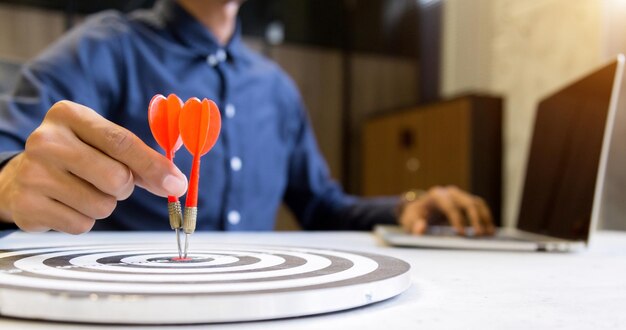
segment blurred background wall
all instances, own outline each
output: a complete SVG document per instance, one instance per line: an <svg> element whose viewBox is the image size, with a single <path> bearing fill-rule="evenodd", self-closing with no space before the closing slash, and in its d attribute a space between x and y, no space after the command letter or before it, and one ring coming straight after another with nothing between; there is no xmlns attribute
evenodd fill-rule
<svg viewBox="0 0 626 330"><path fill-rule="evenodd" d="M618 52L626 53L626 0L530 0L526 1L504 0L445 0L444 5L442 67L442 96L451 96L467 90L485 90L501 95L505 98L503 130L503 223L513 225L518 213L529 142L537 103L546 95L614 57ZM614 228L626 228L626 219L616 220L606 226ZM623 187L626 181L622 170L611 175ZM626 164L626 160L619 159L615 163Z"/></svg>
<svg viewBox="0 0 626 330"><path fill-rule="evenodd" d="M505 224L512 225L517 216L526 163L526 159L536 106L541 98L605 61L602 51L602 28L603 2L595 0L532 0L526 1L504 0L447 0L444 5L443 72L442 87L443 95L454 95L465 90L486 90L502 95L505 101L504 109L503 136L504 149L503 160L503 219Z"/></svg>

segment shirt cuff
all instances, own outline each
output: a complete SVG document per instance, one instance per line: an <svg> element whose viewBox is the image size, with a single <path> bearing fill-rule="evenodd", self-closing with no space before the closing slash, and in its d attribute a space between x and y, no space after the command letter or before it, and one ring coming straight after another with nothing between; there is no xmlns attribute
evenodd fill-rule
<svg viewBox="0 0 626 330"><path fill-rule="evenodd" d="M2 169L7 162L17 155L23 151L9 151L7 152L0 152L0 170L3 170ZM11 233L11 231L17 230L18 228L15 224L11 223L8 223L0 222L0 238Z"/></svg>

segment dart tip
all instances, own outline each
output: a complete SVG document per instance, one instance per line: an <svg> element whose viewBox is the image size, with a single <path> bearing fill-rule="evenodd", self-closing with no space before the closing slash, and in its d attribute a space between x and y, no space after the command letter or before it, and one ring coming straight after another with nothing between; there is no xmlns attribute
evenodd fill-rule
<svg viewBox="0 0 626 330"><path fill-rule="evenodd" d="M180 232L178 228L175 229L175 230L177 245L178 257L181 258L182 258L182 251L180 237Z"/></svg>
<svg viewBox="0 0 626 330"><path fill-rule="evenodd" d="M186 259L188 254L188 250L189 238L190 235L186 233L185 236L185 243L183 256L182 258Z"/></svg>

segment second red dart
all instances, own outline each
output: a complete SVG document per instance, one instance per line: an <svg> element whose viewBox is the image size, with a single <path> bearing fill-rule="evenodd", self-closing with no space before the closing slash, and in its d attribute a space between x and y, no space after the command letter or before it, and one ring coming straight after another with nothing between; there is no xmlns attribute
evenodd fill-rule
<svg viewBox="0 0 626 330"><path fill-rule="evenodd" d="M185 210L183 220L183 230L185 234L185 245L183 258L187 258L189 235L195 231L197 218L197 210L198 188L200 165L200 158L210 150L215 144L218 138L221 128L221 118L218 107L213 101L206 99L201 101L197 98L190 98L184 105L179 118L179 128L183 143L188 151L193 155L193 161L189 181L189 186L185 204Z"/></svg>

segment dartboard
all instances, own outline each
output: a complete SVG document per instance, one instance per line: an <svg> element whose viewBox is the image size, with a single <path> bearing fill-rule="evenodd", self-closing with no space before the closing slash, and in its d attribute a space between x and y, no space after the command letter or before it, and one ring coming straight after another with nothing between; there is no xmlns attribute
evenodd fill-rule
<svg viewBox="0 0 626 330"><path fill-rule="evenodd" d="M178 259L170 245L154 244L73 246L13 250L0 253L0 314L14 317L63 321L117 324L177 324L245 321L293 317L337 311L365 305L384 300L402 293L410 285L409 264L396 258L368 253L312 248L262 246L209 245L197 243L186 259Z"/></svg>

